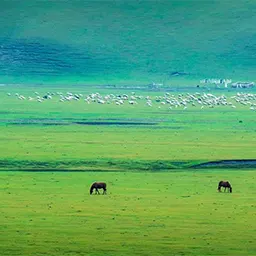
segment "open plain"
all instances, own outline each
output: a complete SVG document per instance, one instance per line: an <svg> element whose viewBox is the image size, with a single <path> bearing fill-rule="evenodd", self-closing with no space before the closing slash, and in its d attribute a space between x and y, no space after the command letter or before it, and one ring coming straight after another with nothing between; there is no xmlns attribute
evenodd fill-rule
<svg viewBox="0 0 256 256"><path fill-rule="evenodd" d="M1 86L0 90L1 98L0 150L1 226L0 250L2 256L29 255L201 255L255 255L256 251L254 240L256 231L255 200L255 146L256 141L255 126L256 111L250 109L254 103L255 91L219 90L212 88L169 91L150 91L142 89L113 91L102 88L89 89L65 87L52 89L16 86L10 87ZM95 181L107 181L107 195L89 195L90 184ZM233 187L233 193L217 193L218 180L229 180ZM203 104L204 98L223 97L228 104ZM243 104L234 98L246 94L252 97ZM99 96L111 95L110 103L103 103L98 101ZM189 95L198 95L195 105L187 101ZM61 100L60 95L70 96L79 95L78 99ZM181 102L185 99L184 104L171 105L174 102ZM98 100L92 99L95 94Z"/></svg>
<svg viewBox="0 0 256 256"><path fill-rule="evenodd" d="M255 85L256 55L256 1L248 0L217 1L187 0L78 0L74 1L2 0L0 6L0 212L0 256L218 256L256 256L256 245L255 176L256 170L256 91ZM107 183L107 195L90 195L90 185L95 182ZM232 185L232 193L217 191L219 180Z"/></svg>

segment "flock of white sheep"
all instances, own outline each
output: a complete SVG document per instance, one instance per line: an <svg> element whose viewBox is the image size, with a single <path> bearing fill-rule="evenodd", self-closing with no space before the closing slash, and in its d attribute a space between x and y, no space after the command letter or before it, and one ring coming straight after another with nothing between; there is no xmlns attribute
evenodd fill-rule
<svg viewBox="0 0 256 256"><path fill-rule="evenodd" d="M87 104L113 104L120 106L127 104L134 105L143 104L149 107L165 108L172 109L183 109L183 110L194 107L199 107L200 109L224 106L236 109L238 106L242 106L256 112L256 94L251 93L237 92L234 96L216 95L209 93L203 92L171 94L167 92L157 96L149 96L139 95L134 92L130 94L108 94L104 95L97 92L84 95L86 94L68 92L64 93L60 92L48 92L42 95L35 91L32 96L24 96L18 93L14 94L17 99L22 100L36 101L41 103L53 100L64 103L68 101L83 101ZM8 92L8 96L12 96L12 94Z"/></svg>

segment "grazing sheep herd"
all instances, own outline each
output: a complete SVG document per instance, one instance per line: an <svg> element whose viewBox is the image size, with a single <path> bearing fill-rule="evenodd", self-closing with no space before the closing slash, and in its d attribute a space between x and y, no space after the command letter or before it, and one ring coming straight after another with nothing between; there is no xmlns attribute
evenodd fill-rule
<svg viewBox="0 0 256 256"><path fill-rule="evenodd" d="M157 96L147 95L149 96L139 95L134 92L130 94L108 94L104 95L97 92L88 94L75 93L69 92L64 93L60 92L48 92L42 95L37 92L33 92L33 96L26 96L16 93L14 95L17 99L22 100L36 101L40 103L55 99L55 102L60 102L64 103L68 101L83 101L87 104L114 104L118 106L121 106L125 104L135 105L139 104L143 104L149 107L165 108L172 109L181 109L185 110L189 108L198 107L201 109L208 108L212 108L220 106L224 106L235 109L239 106L243 106L249 110L254 111L256 110L256 94L250 93L238 92L233 96L221 94L222 95L215 95L211 93L201 93L197 92L193 93L182 93L172 94L167 92ZM7 96L13 96L10 92Z"/></svg>

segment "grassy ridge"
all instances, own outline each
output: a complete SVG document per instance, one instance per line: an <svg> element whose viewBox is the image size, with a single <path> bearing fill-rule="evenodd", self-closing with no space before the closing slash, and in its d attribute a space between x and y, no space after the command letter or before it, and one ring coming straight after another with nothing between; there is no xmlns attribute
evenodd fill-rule
<svg viewBox="0 0 256 256"><path fill-rule="evenodd" d="M192 163L188 161L177 162L157 160L132 160L102 159L85 160L61 161L50 161L16 160L0 160L0 170L6 170L4 169L12 170L43 171L93 171L91 170L100 171L135 171L159 171L191 167ZM256 164L249 166L252 167Z"/></svg>
<svg viewBox="0 0 256 256"><path fill-rule="evenodd" d="M255 171L228 171L223 169L218 171L189 171L170 173L89 173L45 173L1 172L0 187L2 191L0 195L1 204L0 231L4 235L0 237L0 251L2 256L27 255L96 255L223 255L255 255L256 249L253 240L255 236L255 206L254 202L255 180ZM96 180L105 180L108 185L108 196L89 196L89 188L91 183ZM220 179L228 179L233 187L233 193L217 193L217 184Z"/></svg>

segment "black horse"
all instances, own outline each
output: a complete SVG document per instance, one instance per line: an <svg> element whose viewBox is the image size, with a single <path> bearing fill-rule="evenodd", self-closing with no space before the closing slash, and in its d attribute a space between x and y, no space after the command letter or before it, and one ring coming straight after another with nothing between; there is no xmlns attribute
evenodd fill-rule
<svg viewBox="0 0 256 256"><path fill-rule="evenodd" d="M98 190L99 189L103 189L103 194L106 194L107 189L106 188L107 186L105 182L94 182L91 186L90 190L90 194L92 194L94 189L96 190L96 194L100 194Z"/></svg>
<svg viewBox="0 0 256 256"><path fill-rule="evenodd" d="M224 193L228 187L229 192L232 193L232 188L231 184L227 181L220 181L218 185L218 191L221 192L221 187L222 187L226 188L224 190Z"/></svg>

